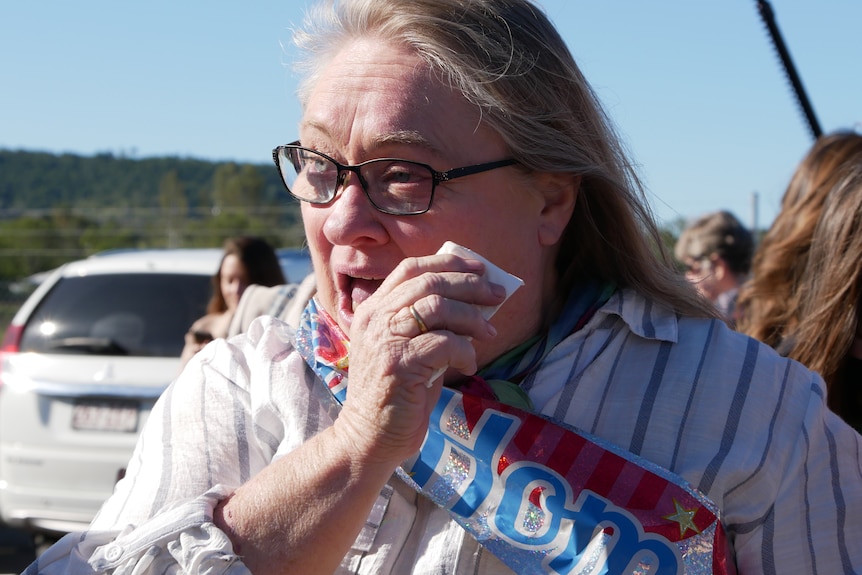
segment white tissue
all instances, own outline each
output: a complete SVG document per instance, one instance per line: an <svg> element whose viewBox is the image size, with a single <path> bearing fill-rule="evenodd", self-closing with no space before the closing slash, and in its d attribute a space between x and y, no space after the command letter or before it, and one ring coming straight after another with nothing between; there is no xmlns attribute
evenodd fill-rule
<svg viewBox="0 0 862 575"><path fill-rule="evenodd" d="M467 248L450 241L446 241L437 253L442 254L447 253L481 261L485 266L485 273L491 282L503 286L506 292L506 297L498 306L478 306L484 318L488 321L513 293L519 288L524 285L524 281L516 276L505 271L480 255ZM445 372L447 368L441 368L432 375L426 386L430 388L433 382Z"/></svg>
<svg viewBox="0 0 862 575"><path fill-rule="evenodd" d="M524 285L524 281L516 276L503 270L485 258L467 248L450 241L446 241L437 253L442 254L446 253L453 254L466 258L474 259L482 262L486 268L485 272L489 280L493 283L503 286L506 291L506 299L497 306L479 306L483 316L486 320L490 319L508 298L519 288Z"/></svg>

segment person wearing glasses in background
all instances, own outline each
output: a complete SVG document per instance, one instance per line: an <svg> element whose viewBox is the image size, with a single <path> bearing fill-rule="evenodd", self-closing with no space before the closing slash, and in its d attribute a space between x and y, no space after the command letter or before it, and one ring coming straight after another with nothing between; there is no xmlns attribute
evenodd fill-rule
<svg viewBox="0 0 862 575"><path fill-rule="evenodd" d="M753 234L729 211L718 211L701 216L684 229L674 247L676 257L683 266L686 279L694 284L698 291L715 305L720 314L729 322L731 326L735 326L737 317L736 302L740 288L747 279L754 250Z"/></svg>
<svg viewBox="0 0 862 575"><path fill-rule="evenodd" d="M197 354L155 407L125 476L86 533L68 534L31 566L27 574L85 572L482 574L521 573L847 573L862 570L862 486L859 475L862 438L826 408L819 376L728 327L673 267L622 146L561 38L542 10L525 0L347 0L320 4L295 38L309 57L299 95L303 108L298 142L277 147L273 154L288 191L300 201L316 282L314 293L294 326L267 317L254 321L245 335L216 342Z"/></svg>

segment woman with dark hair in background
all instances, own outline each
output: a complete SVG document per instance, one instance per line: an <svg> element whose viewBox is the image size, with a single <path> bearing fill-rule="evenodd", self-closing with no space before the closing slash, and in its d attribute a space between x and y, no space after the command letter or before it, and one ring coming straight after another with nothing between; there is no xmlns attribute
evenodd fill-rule
<svg viewBox="0 0 862 575"><path fill-rule="evenodd" d="M185 336L185 344L182 354L182 365L213 339L227 336L230 323L243 292L250 285L272 286L285 283L285 278L274 249L265 239L251 236L238 236L226 240L224 244L224 253L219 267L212 279L213 292L207 307L207 314L194 322Z"/></svg>

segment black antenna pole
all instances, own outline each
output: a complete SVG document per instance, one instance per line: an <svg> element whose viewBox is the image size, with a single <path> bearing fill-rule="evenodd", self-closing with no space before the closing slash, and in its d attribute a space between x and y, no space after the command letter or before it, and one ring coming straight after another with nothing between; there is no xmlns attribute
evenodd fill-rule
<svg viewBox="0 0 862 575"><path fill-rule="evenodd" d="M798 103L802 109L812 135L816 140L822 133L820 126L785 44L776 23L773 10L767 0L757 0L758 11L768 30L771 39L780 58L787 77L791 84Z"/></svg>

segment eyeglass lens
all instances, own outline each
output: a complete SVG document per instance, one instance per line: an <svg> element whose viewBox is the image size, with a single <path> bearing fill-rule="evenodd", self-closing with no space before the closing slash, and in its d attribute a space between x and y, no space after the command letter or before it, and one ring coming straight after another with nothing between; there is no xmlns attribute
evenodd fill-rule
<svg viewBox="0 0 862 575"><path fill-rule="evenodd" d="M315 151L295 146L277 147L276 162L289 192L297 198L311 203L324 204L332 201L338 190L354 172L368 198L376 208L386 213L406 215L423 213L429 209L435 185L433 171L426 165L403 160L391 159L372 160L354 167L339 165L329 158Z"/></svg>

